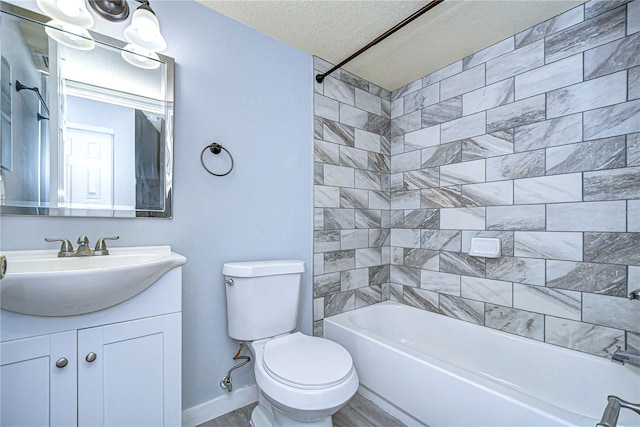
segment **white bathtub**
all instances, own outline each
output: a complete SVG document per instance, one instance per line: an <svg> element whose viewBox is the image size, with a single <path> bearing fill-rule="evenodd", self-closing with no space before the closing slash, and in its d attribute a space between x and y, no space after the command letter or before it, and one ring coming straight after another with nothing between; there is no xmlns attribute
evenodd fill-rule
<svg viewBox="0 0 640 427"><path fill-rule="evenodd" d="M364 394L410 425L449 426L593 426L599 421L610 393L633 403L640 402L640 369L628 365L622 366L602 358L517 336L392 302L385 302L324 319L324 336L344 346L352 354ZM617 425L640 426L640 416L623 408Z"/></svg>

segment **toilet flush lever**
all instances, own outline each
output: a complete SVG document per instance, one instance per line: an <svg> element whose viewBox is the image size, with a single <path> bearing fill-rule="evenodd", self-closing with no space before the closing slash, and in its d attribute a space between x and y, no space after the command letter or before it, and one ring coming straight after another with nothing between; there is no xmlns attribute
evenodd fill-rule
<svg viewBox="0 0 640 427"><path fill-rule="evenodd" d="M229 286L233 286L234 284L234 283L233 279L229 278L225 278L224 281L225 284Z"/></svg>

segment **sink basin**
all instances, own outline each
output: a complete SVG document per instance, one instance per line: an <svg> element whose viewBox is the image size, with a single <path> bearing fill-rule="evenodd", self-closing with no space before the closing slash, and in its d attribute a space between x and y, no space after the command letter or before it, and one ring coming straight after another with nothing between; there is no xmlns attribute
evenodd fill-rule
<svg viewBox="0 0 640 427"><path fill-rule="evenodd" d="M58 258L56 250L8 251L1 253L7 257L7 273L1 283L1 309L24 314L42 316L70 316L90 313L114 306L131 298L148 288L170 270L186 263L186 258L172 251L170 246L151 246L147 247L121 247L109 248L110 255L97 256Z"/></svg>

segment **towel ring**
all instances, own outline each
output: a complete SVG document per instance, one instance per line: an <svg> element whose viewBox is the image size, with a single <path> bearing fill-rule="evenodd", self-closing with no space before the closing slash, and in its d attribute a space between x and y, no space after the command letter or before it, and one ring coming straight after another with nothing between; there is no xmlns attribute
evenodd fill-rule
<svg viewBox="0 0 640 427"><path fill-rule="evenodd" d="M204 147L201 153L200 158L201 163L203 167L209 174L220 177L228 175L233 169L234 165L234 161L232 156L230 152L226 148L221 145L217 143L213 143ZM231 165L228 171L224 173L220 174L215 173L208 169L204 162L204 153L208 150L213 154L219 154L223 149L227 153L231 161Z"/></svg>

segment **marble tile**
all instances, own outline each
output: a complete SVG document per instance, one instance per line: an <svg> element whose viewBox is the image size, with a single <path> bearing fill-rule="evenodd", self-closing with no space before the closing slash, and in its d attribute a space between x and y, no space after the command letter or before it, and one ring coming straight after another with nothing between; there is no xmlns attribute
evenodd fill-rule
<svg viewBox="0 0 640 427"><path fill-rule="evenodd" d="M462 253L469 253L471 245L471 239L474 237L485 237L498 238L501 240L502 252L502 256L514 256L514 231L509 230L507 231L480 231L462 230Z"/></svg>
<svg viewBox="0 0 640 427"><path fill-rule="evenodd" d="M626 298L613 298L608 296L588 293L583 293L583 322L586 322L625 330L638 333L640 330L640 312L637 307L637 301L633 301Z"/></svg>
<svg viewBox="0 0 640 427"><path fill-rule="evenodd" d="M486 133L486 112L480 112L475 114L446 122L441 125L441 143L445 143L481 135Z"/></svg>
<svg viewBox="0 0 640 427"><path fill-rule="evenodd" d="M441 312L438 307L438 293L422 289L410 287L404 287L402 303L414 307L437 313Z"/></svg>
<svg viewBox="0 0 640 427"><path fill-rule="evenodd" d="M581 310L582 294L578 292L551 289L541 286L532 286L514 283L513 286L513 307L517 309L525 310L572 320L581 320Z"/></svg>
<svg viewBox="0 0 640 427"><path fill-rule="evenodd" d="M387 118L368 112L367 115L367 121L364 126L363 129L367 131L376 133L382 135L386 135L389 130L390 126L390 122Z"/></svg>
<svg viewBox="0 0 640 427"><path fill-rule="evenodd" d="M340 200L339 193L339 188L335 187L319 185L314 185L314 207L339 207Z"/></svg>
<svg viewBox="0 0 640 427"><path fill-rule="evenodd" d="M333 67L334 65L323 59L316 56L313 56L313 64L314 70L323 73L327 71Z"/></svg>
<svg viewBox="0 0 640 427"><path fill-rule="evenodd" d="M421 208L435 208L458 207L462 207L461 186L451 186L449 187L438 187L422 189L421 192Z"/></svg>
<svg viewBox="0 0 640 427"><path fill-rule="evenodd" d="M461 142L451 142L453 143L442 144L437 146L426 148L421 150L421 167L426 168L435 167L453 163L457 163L461 161Z"/></svg>
<svg viewBox="0 0 640 427"><path fill-rule="evenodd" d="M505 130L464 139L462 141L462 161L475 160L485 158L498 156L513 153L514 147L514 132L510 128Z"/></svg>
<svg viewBox="0 0 640 427"><path fill-rule="evenodd" d="M462 96L457 96L422 109L421 118L422 116L422 127L425 128L439 124L462 117Z"/></svg>
<svg viewBox="0 0 640 427"><path fill-rule="evenodd" d="M337 273L326 274L315 276L313 282L313 293L315 299L321 297L338 292L340 292L341 284L341 277L339 272Z"/></svg>
<svg viewBox="0 0 640 427"><path fill-rule="evenodd" d="M354 87L331 76L327 76L323 81L324 91L324 96L328 97L340 102L354 106L355 104L355 89Z"/></svg>
<svg viewBox="0 0 640 427"><path fill-rule="evenodd" d="M414 112L400 116L392 120L391 119L390 134L391 137L404 135L405 134L416 130L421 129L421 111L414 111Z"/></svg>
<svg viewBox="0 0 640 427"><path fill-rule="evenodd" d="M340 69L340 80L362 90L368 90L369 86L369 82L343 69Z"/></svg>
<svg viewBox="0 0 640 427"><path fill-rule="evenodd" d="M327 97L323 96L319 94L315 93L314 96L314 115L334 121L339 121L339 102Z"/></svg>
<svg viewBox="0 0 640 427"><path fill-rule="evenodd" d="M408 229L391 229L390 234L390 238L391 246L409 248L420 248L420 230Z"/></svg>
<svg viewBox="0 0 640 427"><path fill-rule="evenodd" d="M352 229L348 230L339 230L340 242L340 247L336 249L348 250L346 249L366 248L369 244L369 239L368 241L369 234L368 230L364 229Z"/></svg>
<svg viewBox="0 0 640 427"><path fill-rule="evenodd" d="M604 202L591 202L573 203L547 204L547 231L589 231L622 232L626 231L626 201L608 201Z"/></svg>
<svg viewBox="0 0 640 427"><path fill-rule="evenodd" d="M382 215L381 210L373 209L356 209L355 212L355 227L359 229L372 229L380 228L382 222L381 217Z"/></svg>
<svg viewBox="0 0 640 427"><path fill-rule="evenodd" d="M335 293L336 294L327 295L324 299L325 305L324 307L325 317L333 316L334 315L353 310L355 309L355 291L351 290L351 291Z"/></svg>
<svg viewBox="0 0 640 427"><path fill-rule="evenodd" d="M408 190L424 189L425 188L438 187L440 183L440 177L438 168L425 168L419 170L406 172L404 175L404 188Z"/></svg>
<svg viewBox="0 0 640 427"><path fill-rule="evenodd" d="M441 313L454 318L481 325L484 325L484 303L445 294L439 294L439 308Z"/></svg>
<svg viewBox="0 0 640 427"><path fill-rule="evenodd" d="M421 247L424 249L450 251L457 252L461 252L461 231L455 230L441 230L422 230L421 235Z"/></svg>
<svg viewBox="0 0 640 427"><path fill-rule="evenodd" d="M390 207L392 209L419 209L421 203L419 190L411 190L409 191L405 191L395 192L391 194Z"/></svg>
<svg viewBox="0 0 640 427"><path fill-rule="evenodd" d="M358 169L354 171L354 184L355 188L365 189L370 190L382 190L381 184L382 178L380 173L361 170Z"/></svg>
<svg viewBox="0 0 640 427"><path fill-rule="evenodd" d="M507 205L513 204L513 181L500 181L496 182L476 184L462 185L462 197L464 205L469 206L484 206Z"/></svg>
<svg viewBox="0 0 640 427"><path fill-rule="evenodd" d="M463 95L463 115L468 115L509 103L514 102L514 79L510 78L493 84L491 84Z"/></svg>
<svg viewBox="0 0 640 427"><path fill-rule="evenodd" d="M313 275L315 276L325 274L324 267L324 253L314 253L313 258Z"/></svg>
<svg viewBox="0 0 640 427"><path fill-rule="evenodd" d="M640 265L640 251L637 250L640 246L640 233L606 233L586 232L584 235L584 261L590 262L635 265Z"/></svg>
<svg viewBox="0 0 640 427"><path fill-rule="evenodd" d="M627 136L627 166L640 166L640 133L635 133L637 134L632 134Z"/></svg>
<svg viewBox="0 0 640 427"><path fill-rule="evenodd" d="M404 222L404 228L425 229L438 229L440 222L440 209L417 209L415 210L411 210L405 211Z"/></svg>
<svg viewBox="0 0 640 427"><path fill-rule="evenodd" d="M547 118L553 118L568 115L620 103L626 101L627 83L627 74L625 70L564 88L552 91L547 94Z"/></svg>
<svg viewBox="0 0 640 427"><path fill-rule="evenodd" d="M317 139L322 139L322 130L323 124L326 119L323 118L315 115L314 116L313 120L314 124L314 138Z"/></svg>
<svg viewBox="0 0 640 427"><path fill-rule="evenodd" d="M627 200L627 232L640 232L640 200Z"/></svg>
<svg viewBox="0 0 640 427"><path fill-rule="evenodd" d="M421 269L394 265L390 265L390 281L397 284L401 284L406 287L418 287L420 283L420 270Z"/></svg>
<svg viewBox="0 0 640 427"><path fill-rule="evenodd" d="M369 153L369 163L368 170L375 171L385 173L390 173L390 156L378 153Z"/></svg>
<svg viewBox="0 0 640 427"><path fill-rule="evenodd" d="M521 126L545 120L545 94L535 96L518 101L488 110L487 113L487 132L494 132L499 130Z"/></svg>
<svg viewBox="0 0 640 427"><path fill-rule="evenodd" d="M578 173L572 174L554 175L552 176L520 179L514 180L514 203L519 204L552 203L557 203L577 201L582 201L582 174Z"/></svg>
<svg viewBox="0 0 640 427"><path fill-rule="evenodd" d="M375 229L368 230L369 236L369 246L374 248L381 247L384 251L384 247L388 247L390 243L390 229L377 228Z"/></svg>
<svg viewBox="0 0 640 427"><path fill-rule="evenodd" d="M397 302L403 302L404 298L404 288L402 285L396 284L389 284L389 300ZM414 289L412 288L407 288L410 289Z"/></svg>
<svg viewBox="0 0 640 427"><path fill-rule="evenodd" d="M505 332L519 335L524 337L541 341L544 339L544 315L497 305L486 304L485 313L485 326Z"/></svg>
<svg viewBox="0 0 640 427"><path fill-rule="evenodd" d="M545 174L545 155L544 150L530 151L502 156L486 158L486 181L495 181L507 179L514 179L541 176Z"/></svg>
<svg viewBox="0 0 640 427"><path fill-rule="evenodd" d="M592 0L585 3L585 19L590 19L603 13L609 11L627 3L632 0Z"/></svg>
<svg viewBox="0 0 640 427"><path fill-rule="evenodd" d="M369 209L390 209L390 200L389 193L384 191L369 191Z"/></svg>
<svg viewBox="0 0 640 427"><path fill-rule="evenodd" d="M626 266L622 265L548 260L546 264L546 286L552 288L556 288L623 297L626 296L627 287Z"/></svg>
<svg viewBox="0 0 640 427"><path fill-rule="evenodd" d="M578 83L582 81L583 75L583 63L582 54L577 54L562 60L535 69L516 76L515 79L515 99L518 100L544 93L549 91Z"/></svg>
<svg viewBox="0 0 640 427"><path fill-rule="evenodd" d="M379 285L390 282L390 264L385 264L387 265L375 266L369 268L369 285Z"/></svg>
<svg viewBox="0 0 640 427"><path fill-rule="evenodd" d="M404 105L403 109L405 114L421 109L439 102L439 94L440 88L438 84L432 84L412 93L408 95L404 96Z"/></svg>
<svg viewBox="0 0 640 427"><path fill-rule="evenodd" d="M447 78L440 82L440 100L442 101L471 91L479 88L485 85L485 65L483 64Z"/></svg>
<svg viewBox="0 0 640 427"><path fill-rule="evenodd" d="M321 208L314 208L314 215L313 219L314 223L314 230L319 230L323 228L324 222L324 210Z"/></svg>
<svg viewBox="0 0 640 427"><path fill-rule="evenodd" d="M358 128L364 129L369 119L369 113L363 110L351 106L346 104L340 103L339 112L339 122L353 127Z"/></svg>
<svg viewBox="0 0 640 427"><path fill-rule="evenodd" d="M366 268L351 269L353 270L342 271L340 274L340 291L344 292L347 291L368 286L368 269Z"/></svg>
<svg viewBox="0 0 640 427"><path fill-rule="evenodd" d="M355 147L361 149L369 151L380 152L381 150L381 139L380 135L370 132L365 131L360 129L355 129Z"/></svg>
<svg viewBox="0 0 640 427"><path fill-rule="evenodd" d="M404 98L400 98L390 102L392 103L390 104L391 108L390 113L391 119L394 119L403 115L404 113Z"/></svg>
<svg viewBox="0 0 640 427"><path fill-rule="evenodd" d="M583 113L584 119L584 139L588 140L626 134L640 132L640 99L607 107L600 108Z"/></svg>
<svg viewBox="0 0 640 427"><path fill-rule="evenodd" d="M585 79L591 79L599 77L640 65L639 44L640 46L640 34L633 35L584 52L584 71Z"/></svg>
<svg viewBox="0 0 640 427"><path fill-rule="evenodd" d="M633 333L631 332L627 332L626 337L627 335L627 342L626 350L631 351L636 353L640 353L640 334Z"/></svg>
<svg viewBox="0 0 640 427"><path fill-rule="evenodd" d="M636 33L640 31L640 3L636 1L627 4L627 35Z"/></svg>
<svg viewBox="0 0 640 427"><path fill-rule="evenodd" d="M570 144L557 147L551 147L546 150L546 165L547 175L552 174L578 172L617 168L623 168L626 164L626 146L624 136L614 137L574 144Z"/></svg>
<svg viewBox="0 0 640 427"><path fill-rule="evenodd" d="M584 10L582 5L581 5L523 31L515 35L515 44L517 49L523 46L542 39L564 29L568 28L581 22L584 20Z"/></svg>
<svg viewBox="0 0 640 427"><path fill-rule="evenodd" d="M350 187L354 187L355 177L353 168L326 164L324 166L324 184L329 186Z"/></svg>
<svg viewBox="0 0 640 427"><path fill-rule="evenodd" d="M339 151L340 165L352 168L367 169L368 165L368 152L364 150L359 149L345 146L340 146Z"/></svg>
<svg viewBox="0 0 640 427"><path fill-rule="evenodd" d="M486 63L486 84L491 84L527 71L544 65L544 41L540 40L517 49L510 53L505 54Z"/></svg>
<svg viewBox="0 0 640 427"><path fill-rule="evenodd" d="M392 157L391 162L391 173L401 172L415 170L420 168L420 151L411 151L405 153L399 154Z"/></svg>
<svg viewBox="0 0 640 427"><path fill-rule="evenodd" d="M380 97L371 94L367 91L362 90L355 88L355 105L356 107L377 115L382 115L382 101Z"/></svg>
<svg viewBox="0 0 640 427"><path fill-rule="evenodd" d="M421 270L421 279L420 288L430 291L435 292L457 296L460 296L460 289L461 277L460 275L427 270Z"/></svg>
<svg viewBox="0 0 640 427"><path fill-rule="evenodd" d="M467 162L444 165L440 167L440 185L443 186L462 184L476 183L485 181L485 160L476 160Z"/></svg>
<svg viewBox="0 0 640 427"><path fill-rule="evenodd" d="M413 249L405 248L404 251L403 265L406 267L412 267L420 269L437 271L439 267L439 251L422 249Z"/></svg>
<svg viewBox="0 0 640 427"><path fill-rule="evenodd" d="M512 284L511 282L473 277L461 276L461 297L505 306L511 306L512 302Z"/></svg>
<svg viewBox="0 0 640 427"><path fill-rule="evenodd" d="M405 151L410 151L438 145L440 142L440 136L441 132L439 125L428 127L415 131L404 134L404 147Z"/></svg>
<svg viewBox="0 0 640 427"><path fill-rule="evenodd" d="M607 43L625 36L626 7L620 7L594 18L590 19L547 37L545 41L545 59L547 63L555 61L587 50Z"/></svg>
<svg viewBox="0 0 640 427"><path fill-rule="evenodd" d="M314 298L313 301L313 318L314 322L320 320L324 319L324 298ZM315 333L314 332L314 336L322 336L320 335L315 335ZM323 322L319 322L317 323L321 323Z"/></svg>
<svg viewBox="0 0 640 427"><path fill-rule="evenodd" d="M516 128L514 133L515 147L515 152L521 152L578 142L582 141L582 131L583 125L582 118L582 114L573 114L575 115L566 116Z"/></svg>
<svg viewBox="0 0 640 427"><path fill-rule="evenodd" d="M485 230L485 207L469 207L467 208L444 208L440 209L440 229L455 229L478 230Z"/></svg>
<svg viewBox="0 0 640 427"><path fill-rule="evenodd" d="M468 56L462 60L464 70L467 70L504 54L514 50L514 37L510 37Z"/></svg>
<svg viewBox="0 0 640 427"><path fill-rule="evenodd" d="M640 199L640 167L630 167L628 168L614 169L602 171L584 172L584 201L607 200L632 199Z"/></svg>
<svg viewBox="0 0 640 427"><path fill-rule="evenodd" d="M426 76L422 80L422 87L427 86L431 84L436 83L449 77L451 77L463 71L462 60L455 62Z"/></svg>
<svg viewBox="0 0 640 427"><path fill-rule="evenodd" d="M640 99L640 66L628 69L628 99L631 100Z"/></svg>
<svg viewBox="0 0 640 427"><path fill-rule="evenodd" d="M421 79L410 83L398 89L393 91L391 95L391 102L413 92L417 91L423 87L422 81Z"/></svg>
<svg viewBox="0 0 640 427"><path fill-rule="evenodd" d="M314 233L314 252L323 252L341 250L340 243L341 243L340 236L340 230L315 230Z"/></svg>
<svg viewBox="0 0 640 427"><path fill-rule="evenodd" d="M330 273L338 271L343 271L355 268L355 250L342 250L340 251L333 251L325 253L325 272Z"/></svg>
<svg viewBox="0 0 640 427"><path fill-rule="evenodd" d="M519 205L517 206L511 206L487 207L486 218L486 226L487 230L507 230L530 231L540 231L544 230L546 225L545 205Z"/></svg>
<svg viewBox="0 0 640 427"><path fill-rule="evenodd" d="M340 144L352 147L354 146L355 138L355 132L353 127L329 120L325 120L323 124L323 140Z"/></svg>
<svg viewBox="0 0 640 427"><path fill-rule="evenodd" d="M541 259L529 258L507 257L502 257L495 259L486 259L486 276L487 278L533 285L545 286L545 261Z"/></svg>
<svg viewBox="0 0 640 427"><path fill-rule="evenodd" d="M440 271L445 273L460 274L468 276L481 277L485 277L485 263L483 259L469 256L465 253L447 252L440 252Z"/></svg>
<svg viewBox="0 0 640 427"><path fill-rule="evenodd" d="M339 164L339 145L319 140L314 140L314 161L332 164L336 165Z"/></svg>
<svg viewBox="0 0 640 427"><path fill-rule="evenodd" d="M382 248L364 248L362 249L356 249L355 254L356 261L355 265L357 269L358 268L378 266L382 264Z"/></svg>
<svg viewBox="0 0 640 427"><path fill-rule="evenodd" d="M382 289L381 285L375 285L362 288L356 289L355 293L356 301L356 308L364 307L378 303L382 301Z"/></svg>
<svg viewBox="0 0 640 427"><path fill-rule="evenodd" d="M624 331L597 325L564 319L551 316L547 316L545 324L545 342L603 357L609 357L616 351L617 347L624 345L625 337Z"/></svg>
<svg viewBox="0 0 640 427"><path fill-rule="evenodd" d="M582 233L576 232L540 232L516 231L514 234L514 256L523 257L541 258L555 260L582 261L583 249L583 238ZM585 240L585 251L587 245Z"/></svg>

